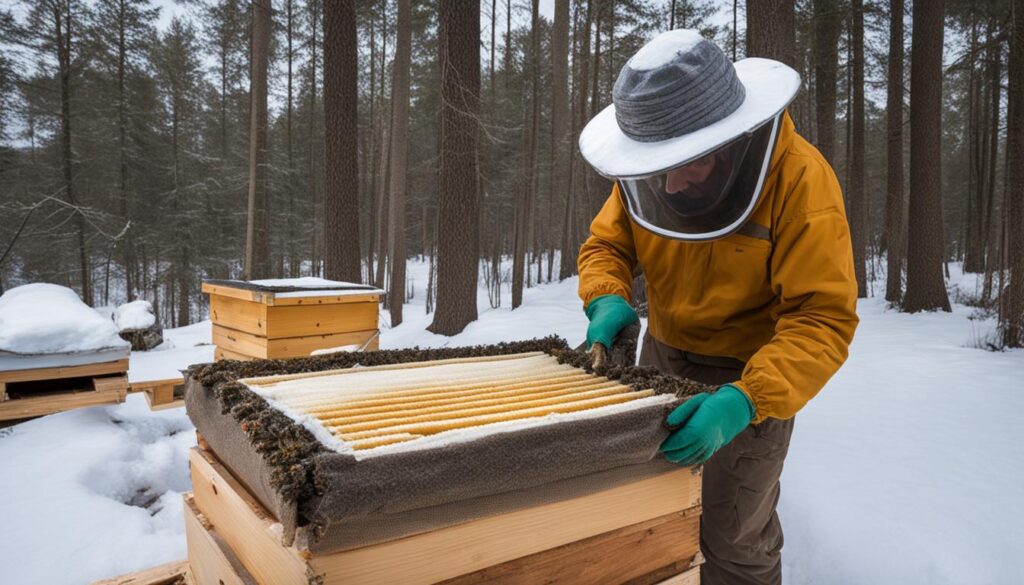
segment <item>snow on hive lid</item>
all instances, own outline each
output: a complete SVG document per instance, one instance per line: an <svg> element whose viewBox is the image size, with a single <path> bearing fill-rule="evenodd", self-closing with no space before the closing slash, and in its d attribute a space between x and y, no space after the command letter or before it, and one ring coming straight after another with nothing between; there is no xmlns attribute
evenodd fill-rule
<svg viewBox="0 0 1024 585"><path fill-rule="evenodd" d="M380 294L385 291L372 286L340 281L329 280L317 277L302 277L283 279L265 279L248 281L236 280L207 279L203 281L205 293L207 286L238 289L252 291L258 293L264 293L277 298L286 298Z"/></svg>
<svg viewBox="0 0 1024 585"><path fill-rule="evenodd" d="M127 350L131 345L119 337L117 329L113 322L85 304L74 291L67 287L44 283L33 283L8 290L0 298L0 352L28 355L33 354L60 354L97 351L111 349Z"/></svg>
<svg viewBox="0 0 1024 585"><path fill-rule="evenodd" d="M490 356L329 371L239 380L294 420L300 422L327 446L341 453L358 452L362 457L471 440L498 432L536 424L548 424L579 416L596 416L673 400L673 396L656 396L652 390L637 391L624 384L581 370L540 351L500 356Z"/></svg>

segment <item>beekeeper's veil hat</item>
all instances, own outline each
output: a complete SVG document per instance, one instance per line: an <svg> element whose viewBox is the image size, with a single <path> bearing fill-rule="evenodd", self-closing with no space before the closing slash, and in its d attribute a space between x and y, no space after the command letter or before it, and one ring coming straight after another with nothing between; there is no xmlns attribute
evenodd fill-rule
<svg viewBox="0 0 1024 585"><path fill-rule="evenodd" d="M796 95L800 85L799 73L780 62L750 57L732 64L717 45L691 30L676 30L662 33L646 44L623 66L613 89L613 103L588 122L578 141L583 157L601 174L617 181L628 213L642 227L668 238L699 241L721 238L738 230L753 211L762 190L784 110Z"/></svg>

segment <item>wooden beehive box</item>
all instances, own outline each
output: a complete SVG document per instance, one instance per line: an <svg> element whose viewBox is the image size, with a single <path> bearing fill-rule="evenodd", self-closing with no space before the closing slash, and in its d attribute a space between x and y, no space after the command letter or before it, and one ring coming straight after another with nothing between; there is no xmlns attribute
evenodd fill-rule
<svg viewBox="0 0 1024 585"><path fill-rule="evenodd" d="M382 291L373 287L313 278L260 281L206 280L201 290L209 295L213 342L216 346L216 359L272 359L306 357L316 351L340 348L367 350L377 350L379 333L378 311Z"/></svg>
<svg viewBox="0 0 1024 585"><path fill-rule="evenodd" d="M300 360L211 364L186 371L186 407L201 437L190 457L193 493L186 497L191 574L224 583L331 584L352 583L581 583L694 584L698 583L701 471L664 462L657 449L669 431L663 420L668 412L704 386L632 366L594 373L586 353L570 350L563 340L551 338L486 347L400 350L338 354Z"/></svg>
<svg viewBox="0 0 1024 585"><path fill-rule="evenodd" d="M222 583L291 585L392 584L432 584L461 585L495 583L530 585L535 583L699 585L700 474L693 469L679 468L584 494L516 509L395 540L332 553L314 553L297 544L283 544L281 525L200 440L201 447L189 453L194 492L185 495L186 535L191 576L201 585Z"/></svg>

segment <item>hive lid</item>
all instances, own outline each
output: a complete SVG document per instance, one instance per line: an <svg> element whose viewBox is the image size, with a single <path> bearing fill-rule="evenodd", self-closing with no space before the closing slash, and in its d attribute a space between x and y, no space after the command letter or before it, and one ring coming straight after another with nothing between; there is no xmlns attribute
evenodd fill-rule
<svg viewBox="0 0 1024 585"><path fill-rule="evenodd" d="M220 294L273 305L276 299L299 299L317 297L342 297L352 295L383 295L385 291L372 286L312 277L289 279L270 279L249 281L226 279L204 279L201 291L208 294Z"/></svg>

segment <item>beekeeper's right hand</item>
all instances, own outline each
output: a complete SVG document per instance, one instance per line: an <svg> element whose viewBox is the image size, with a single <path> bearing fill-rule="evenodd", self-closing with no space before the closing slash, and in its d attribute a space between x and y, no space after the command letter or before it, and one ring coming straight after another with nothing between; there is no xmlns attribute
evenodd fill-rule
<svg viewBox="0 0 1024 585"><path fill-rule="evenodd" d="M606 349L610 349L615 338L626 326L639 321L637 314L627 301L621 296L613 294L606 294L592 299L585 309L585 313L590 321L587 332L586 340L588 349L592 348L594 343L601 343Z"/></svg>

